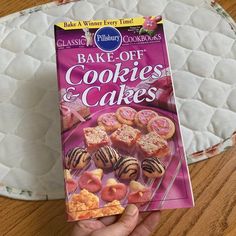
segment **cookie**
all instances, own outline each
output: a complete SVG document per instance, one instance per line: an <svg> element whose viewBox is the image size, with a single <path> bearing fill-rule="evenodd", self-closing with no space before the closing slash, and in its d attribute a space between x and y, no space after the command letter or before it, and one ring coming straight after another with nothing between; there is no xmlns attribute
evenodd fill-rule
<svg viewBox="0 0 236 236"><path fill-rule="evenodd" d="M157 158L146 158L146 159L142 161L141 166L143 174L149 178L155 178L163 176L165 172L165 165Z"/></svg>
<svg viewBox="0 0 236 236"><path fill-rule="evenodd" d="M118 183L115 179L112 178L108 179L105 188L104 186L101 192L101 197L103 201L108 201L110 202L116 200L122 200L126 195L127 191L127 187L126 185L122 183Z"/></svg>
<svg viewBox="0 0 236 236"><path fill-rule="evenodd" d="M128 203L131 204L136 204L137 206L141 206L145 204L150 201L152 196L152 192L150 187L146 187L146 186L142 184L137 181L132 180L130 183L129 188L130 186L130 192L128 198Z"/></svg>
<svg viewBox="0 0 236 236"><path fill-rule="evenodd" d="M114 164L118 161L119 157L119 155L117 151L113 148L109 146L106 146L102 147L95 152L93 159L96 166L96 167L104 169L108 169L114 166Z"/></svg>
<svg viewBox="0 0 236 236"><path fill-rule="evenodd" d="M92 171L86 171L82 173L78 181L78 184L81 189L85 189L92 193L94 193L100 191L102 187L102 183L101 181L103 174L103 170L101 169L96 169Z"/></svg>
<svg viewBox="0 0 236 236"><path fill-rule="evenodd" d="M131 126L134 125L135 116L137 112L136 110L130 107L121 107L119 108L118 108L116 112L116 116L119 122L123 124L126 124Z"/></svg>
<svg viewBox="0 0 236 236"><path fill-rule="evenodd" d="M173 122L173 121L166 117L161 116L151 119L148 123L147 128L149 132L155 131L153 132L155 132L159 135L165 139L169 139L172 138L175 132L175 126Z"/></svg>
<svg viewBox="0 0 236 236"><path fill-rule="evenodd" d="M67 193L71 193L75 191L77 188L78 182L73 179L71 174L69 170L67 169L65 169L64 172L65 186L65 190L66 188Z"/></svg>
<svg viewBox="0 0 236 236"><path fill-rule="evenodd" d="M135 116L135 123L138 127L142 129L146 129L148 122L152 119L158 116L159 115L155 112L151 110L142 110L138 112L137 113Z"/></svg>
<svg viewBox="0 0 236 236"><path fill-rule="evenodd" d="M121 124L118 120L115 113L106 113L101 115L100 115L97 120L99 126L103 126L107 132L112 132L119 128L120 126L121 128Z"/></svg>
<svg viewBox="0 0 236 236"><path fill-rule="evenodd" d="M133 157L129 156L122 156L117 162L114 166L114 168L115 174L118 179L127 180L134 180L138 178L140 170L139 163L137 159Z"/></svg>
<svg viewBox="0 0 236 236"><path fill-rule="evenodd" d="M65 168L68 169L81 169L88 165L91 159L91 157L87 150L83 148L77 147L68 151L68 152L65 157Z"/></svg>

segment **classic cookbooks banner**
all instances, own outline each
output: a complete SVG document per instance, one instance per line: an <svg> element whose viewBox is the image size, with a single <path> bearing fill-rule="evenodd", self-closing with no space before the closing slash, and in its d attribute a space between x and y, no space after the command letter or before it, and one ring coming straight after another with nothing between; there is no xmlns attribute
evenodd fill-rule
<svg viewBox="0 0 236 236"><path fill-rule="evenodd" d="M194 203L176 109L162 17L158 16L110 20L63 22L55 25L55 38L57 58L58 83L59 87L63 153L63 161L65 180L66 202L68 217L69 221L100 217L122 213L128 203L138 204L140 211L149 211L163 209L192 207Z"/></svg>

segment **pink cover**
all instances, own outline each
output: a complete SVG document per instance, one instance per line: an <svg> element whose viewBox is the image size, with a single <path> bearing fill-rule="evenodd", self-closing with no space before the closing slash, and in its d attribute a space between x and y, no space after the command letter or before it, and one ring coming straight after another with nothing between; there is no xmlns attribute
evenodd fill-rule
<svg viewBox="0 0 236 236"><path fill-rule="evenodd" d="M69 151L77 147L87 149L84 134L84 128L99 126L97 120L100 115L108 113L115 113L119 107L124 106L131 107L137 111L148 110L154 111L160 116L168 117L174 124L175 130L173 137L167 140L170 153L160 158L166 169L163 176L154 179L146 178L140 166L140 173L136 180L151 191L151 198L139 207L140 211L147 211L177 208L188 208L194 205L189 175L176 110L163 25L161 17L143 17L121 20L93 21L89 26L87 22L80 21L73 24L60 24L55 27L55 35L57 58L58 82L59 90L66 91L61 99L64 104L73 103L77 100L80 108L86 106L91 115L78 122L69 128L62 125L62 130L68 130L62 134L63 162L66 170L65 159ZM98 217L122 213L127 203L131 190L129 186L131 179L126 180L120 179L115 175L113 168L103 171L103 176L101 180L101 190L95 193L89 193L81 188L80 179L84 172L97 169L94 162L94 150L88 153L91 159L84 168L72 168L65 171L65 185L67 212L69 221ZM118 182L126 184L128 191L123 199L110 202L101 200L101 192L109 178L114 178ZM146 157L141 154L136 144L130 149L117 148L110 140L109 145L114 148L121 155L132 156L137 159L140 164ZM140 131L143 136L148 133L146 127L141 129L136 123L130 126ZM109 26L115 22L116 28ZM107 132L107 136L111 136L111 132ZM101 27L94 27L95 23ZM88 199L94 202L90 203ZM65 116L61 115L64 120Z"/></svg>

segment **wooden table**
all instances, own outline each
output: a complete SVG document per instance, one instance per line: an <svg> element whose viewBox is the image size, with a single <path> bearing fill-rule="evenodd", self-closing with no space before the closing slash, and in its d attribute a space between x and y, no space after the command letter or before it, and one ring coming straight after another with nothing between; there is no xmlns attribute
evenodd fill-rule
<svg viewBox="0 0 236 236"><path fill-rule="evenodd" d="M154 235L159 236L182 236L186 235L191 236L236 236L236 147L230 149L224 153L210 160L195 164L190 166L190 172L192 180L194 195L196 203L196 207L192 209L187 209L169 210L163 211L161 221ZM0 236L4 235L9 236L30 236L34 235L47 236L52 236L69 235L72 225L65 222L65 209L64 200L28 202L21 201L0 197ZM0 16L29 7L43 3L50 1L48 0L24 0L13 0L9 1L5 0L0 0ZM220 2L236 20L236 0L221 0Z"/></svg>

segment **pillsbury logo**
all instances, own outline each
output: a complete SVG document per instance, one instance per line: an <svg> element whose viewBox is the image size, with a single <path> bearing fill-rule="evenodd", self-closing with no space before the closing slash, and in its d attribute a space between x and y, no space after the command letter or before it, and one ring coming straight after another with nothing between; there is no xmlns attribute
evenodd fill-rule
<svg viewBox="0 0 236 236"><path fill-rule="evenodd" d="M97 47L103 51L107 52L111 52L116 50L121 46L122 40L122 36L120 32L115 28L110 26L105 26L107 27L103 27L97 30L94 37L94 41Z"/></svg>

